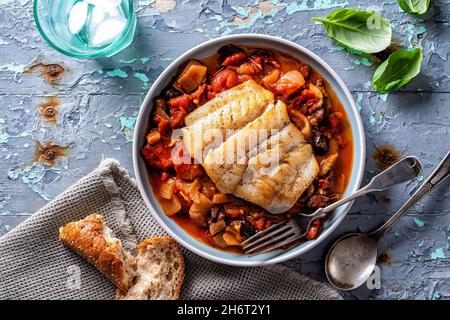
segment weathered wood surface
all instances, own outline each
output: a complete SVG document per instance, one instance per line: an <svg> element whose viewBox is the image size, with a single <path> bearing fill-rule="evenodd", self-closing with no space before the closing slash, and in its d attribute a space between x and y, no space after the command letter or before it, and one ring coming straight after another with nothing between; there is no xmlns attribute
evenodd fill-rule
<svg viewBox="0 0 450 320"><path fill-rule="evenodd" d="M372 158L375 148L388 144L404 154L416 154L425 164L425 177L450 148L450 89L448 56L450 49L449 16L450 0L433 1L429 14L419 17L401 12L394 0L377 6L392 21L395 41L402 47L422 46L425 56L421 74L399 92L381 95L373 91L370 81L377 59L355 55L343 50L326 37L322 27L309 21L312 16L324 16L336 8L345 7L368 8L373 2L360 0L236 1L199 0L183 1L167 0L138 0L138 31L133 46L111 59L91 60L78 60L66 57L53 50L42 40L33 22L31 0L0 0L0 235L6 233L78 179L96 167L102 158L114 157L132 172L131 139L135 119L144 96L152 82L173 59L196 44L224 34L249 32L272 34L297 42L323 57L347 83L361 109L367 140L367 164L364 182L368 181L378 170ZM380 263L382 274L382 289L371 292L361 290L347 297L449 299L450 295L450 261L449 257L450 217L450 189L447 183L427 197L384 238L388 262ZM350 214L334 234L317 249L287 264L318 279L324 279L323 257L331 242L344 232L360 230L366 231L382 223L405 201L419 181L415 181L384 194L367 197L356 202ZM33 162L36 140L42 142L51 141L68 148L68 156L61 159L52 167ZM42 62L59 64L66 69L60 80L50 85L36 72L30 75L25 72L28 67ZM53 95L59 97L59 108L55 125L43 120L37 107Z"/></svg>

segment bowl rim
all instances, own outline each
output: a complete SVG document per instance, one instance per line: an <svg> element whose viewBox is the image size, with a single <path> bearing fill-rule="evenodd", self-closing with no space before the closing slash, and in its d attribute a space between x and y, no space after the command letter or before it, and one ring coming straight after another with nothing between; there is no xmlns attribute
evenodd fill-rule
<svg viewBox="0 0 450 320"><path fill-rule="evenodd" d="M62 48L54 43L50 38L44 31L39 15L38 2L42 0L33 0L33 15L36 27L38 31L42 37L52 48L65 55L71 57L78 59L96 58L107 57L110 50L118 46L125 38L136 23L135 10L134 0L126 0L129 6L128 10L133 17L128 19L126 24L120 36L116 40L106 47L101 50L94 53L85 54L75 53Z"/></svg>
<svg viewBox="0 0 450 320"><path fill-rule="evenodd" d="M160 93L155 91L165 79L173 72L173 68L184 61L190 56L195 53L217 45L225 41L236 42L251 38L274 43L279 43L291 48L313 59L327 71L334 79L348 100L350 104L348 109L352 110L356 119L355 128L360 140L360 146L359 150L353 148L354 162L358 151L360 163L353 162L352 166L358 166L354 185L355 191L359 188L363 177L365 167L366 145L364 130L361 116L353 97L350 91L337 73L321 58L311 51L296 43L279 37L269 35L244 33L224 36L208 40L190 49L177 58L168 66L164 70L153 83L141 105L139 113L137 118L132 147L134 172L139 190L150 212L164 230L179 243L189 250L202 257L218 263L234 266L259 266L270 265L283 262L294 258L309 251L315 247L328 237L341 223L348 213L354 201L352 201L342 206L342 212L332 224L327 229L322 231L320 237L314 241L307 247L285 254L278 255L268 259L254 261L236 260L221 257L204 251L185 241L161 219L148 198L143 185L142 177L147 177L147 172L141 172L139 165L141 146L137 145L140 132L139 128L146 127L148 119L144 119L145 107L149 105L156 94Z"/></svg>

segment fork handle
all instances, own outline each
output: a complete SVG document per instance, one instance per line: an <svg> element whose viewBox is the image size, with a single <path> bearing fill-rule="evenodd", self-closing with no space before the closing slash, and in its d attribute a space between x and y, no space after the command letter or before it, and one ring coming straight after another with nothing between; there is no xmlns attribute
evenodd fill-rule
<svg viewBox="0 0 450 320"><path fill-rule="evenodd" d="M369 235L377 239L381 238L386 231L388 230L397 222L414 206L426 195L434 189L438 185L448 178L450 175L450 150L442 161L438 165L435 169L425 181L417 190L404 204L394 215L379 228Z"/></svg>
<svg viewBox="0 0 450 320"><path fill-rule="evenodd" d="M339 200L324 208L318 210L310 217L317 218L327 213L331 212L340 206L346 203L362 196L368 193L381 191L393 186L410 180L416 177L421 171L422 166L419 160L413 156L410 156L403 158L393 165L372 178L372 180L364 187L347 197Z"/></svg>

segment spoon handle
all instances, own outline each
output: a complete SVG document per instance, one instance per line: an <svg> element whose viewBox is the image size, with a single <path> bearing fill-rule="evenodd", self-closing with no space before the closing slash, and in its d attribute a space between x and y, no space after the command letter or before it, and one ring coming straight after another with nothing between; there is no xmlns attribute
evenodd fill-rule
<svg viewBox="0 0 450 320"><path fill-rule="evenodd" d="M384 233L388 230L399 220L418 202L427 194L438 185L448 177L450 176L450 150L445 157L422 185L418 189L390 219L379 228L375 231L369 235L378 239L382 237Z"/></svg>
<svg viewBox="0 0 450 320"><path fill-rule="evenodd" d="M371 192L381 191L393 186L410 180L416 177L421 171L422 166L419 160L413 156L410 156L403 158L393 165L372 178L372 180L364 187L347 197L339 200L317 212L318 216L332 211L338 207L348 202Z"/></svg>

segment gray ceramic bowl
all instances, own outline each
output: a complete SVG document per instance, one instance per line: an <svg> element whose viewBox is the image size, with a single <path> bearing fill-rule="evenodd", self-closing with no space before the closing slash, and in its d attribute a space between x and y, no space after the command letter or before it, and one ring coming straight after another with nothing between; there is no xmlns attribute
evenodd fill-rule
<svg viewBox="0 0 450 320"><path fill-rule="evenodd" d="M298 44L279 38L265 35L249 34L241 34L222 37L205 42L188 51L170 64L154 83L150 89L141 107L135 130L133 146L133 159L135 174L139 189L153 216L168 233L182 245L191 251L207 259L220 263L237 266L258 266L279 263L296 257L312 249L326 238L342 221L351 207L351 203L344 205L335 211L325 223L321 232L317 239L305 242L281 253L280 252L249 256L216 249L200 242L191 236L163 213L152 191L148 176L148 169L143 159L140 155L140 150L144 145L148 121L153 105L153 101L168 84L176 74L180 66L189 59L200 59L215 54L220 47L229 44L240 46L256 47L277 50L303 62L309 65L324 77L335 92L346 110L352 129L354 144L353 164L351 177L344 195L349 195L359 188L364 171L366 146L362 122L358 111L350 92L339 76L333 71L329 65L316 55Z"/></svg>

